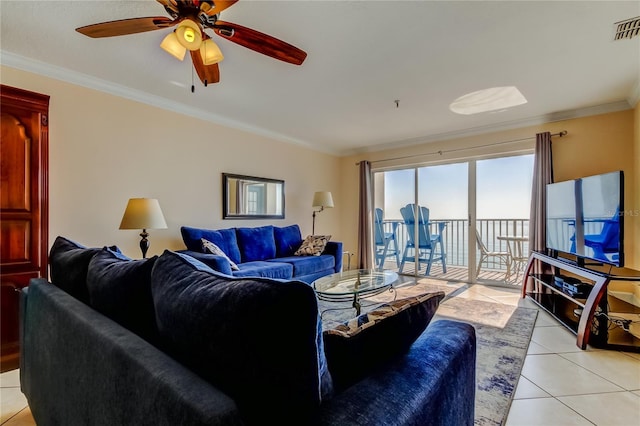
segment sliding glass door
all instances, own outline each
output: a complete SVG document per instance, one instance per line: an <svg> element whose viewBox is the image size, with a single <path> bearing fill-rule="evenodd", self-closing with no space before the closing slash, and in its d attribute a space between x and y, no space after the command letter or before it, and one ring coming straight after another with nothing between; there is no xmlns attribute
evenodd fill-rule
<svg viewBox="0 0 640 426"><path fill-rule="evenodd" d="M476 229L478 233L479 256L478 281L490 282L495 281L502 281L510 283L517 283L527 258L529 249L528 241L533 167L534 155L522 155L476 161ZM493 255L482 254L483 247L489 253L494 253ZM495 253L504 253L498 256Z"/></svg>
<svg viewBox="0 0 640 426"><path fill-rule="evenodd" d="M437 278L459 280L503 283L513 279L520 265L514 263L515 253L505 254L519 246L522 256L528 255L528 244L523 239L528 233L533 154L489 159L470 160L452 163L374 172L375 204L379 211L379 222L376 228L376 266L411 275L427 275ZM505 252L504 256L488 256L494 252Z"/></svg>

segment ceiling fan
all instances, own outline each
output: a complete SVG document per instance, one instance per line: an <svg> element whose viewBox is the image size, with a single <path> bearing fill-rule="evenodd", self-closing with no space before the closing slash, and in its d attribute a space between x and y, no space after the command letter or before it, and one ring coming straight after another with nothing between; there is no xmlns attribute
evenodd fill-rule
<svg viewBox="0 0 640 426"><path fill-rule="evenodd" d="M219 20L219 13L235 4L239 0L157 0L172 18L162 16L133 18L99 23L80 27L75 30L84 35L94 38L110 37L145 32L177 26L175 30L165 37L161 44L163 49L178 59L183 60L187 49L189 49L194 68L204 85L219 82L220 78L218 63L223 59L222 53L205 30L210 29L219 36L257 52L291 64L301 65L307 56L305 52L285 42L255 30L232 23Z"/></svg>

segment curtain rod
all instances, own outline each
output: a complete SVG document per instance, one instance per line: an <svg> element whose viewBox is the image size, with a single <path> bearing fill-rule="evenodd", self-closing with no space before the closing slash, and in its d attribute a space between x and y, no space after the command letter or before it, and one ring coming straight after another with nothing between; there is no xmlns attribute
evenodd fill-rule
<svg viewBox="0 0 640 426"><path fill-rule="evenodd" d="M505 144L509 144L518 142L522 142L528 140L536 138L534 137L529 137L525 138L480 145L472 147L454 149L446 150L442 150L434 152L419 154L410 155L406 156L371 161L372 164L380 162L393 161L422 156L435 155L441 155L445 153L455 152L487 147ZM550 135L554 136L563 137L569 133L565 130ZM359 165L360 161L355 163L355 165Z"/></svg>

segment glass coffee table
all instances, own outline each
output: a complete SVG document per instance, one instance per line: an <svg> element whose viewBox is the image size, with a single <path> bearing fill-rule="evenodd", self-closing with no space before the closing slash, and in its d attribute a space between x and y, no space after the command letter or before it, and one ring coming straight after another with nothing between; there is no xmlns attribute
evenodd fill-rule
<svg viewBox="0 0 640 426"><path fill-rule="evenodd" d="M360 299L370 297L381 293L387 290L393 290L393 285L398 279L398 275L396 272L384 270L371 270L361 269L344 271L319 278L312 283L313 288L314 288L319 299L331 302L339 302L352 301L352 305L356 310L356 316L360 315L361 308Z"/></svg>

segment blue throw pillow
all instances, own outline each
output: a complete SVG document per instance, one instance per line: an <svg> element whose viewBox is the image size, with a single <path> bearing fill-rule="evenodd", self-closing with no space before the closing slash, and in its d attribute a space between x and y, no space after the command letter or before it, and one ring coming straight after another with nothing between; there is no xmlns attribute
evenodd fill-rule
<svg viewBox="0 0 640 426"><path fill-rule="evenodd" d="M380 306L373 310L323 333L326 357L336 391L342 390L352 385L395 358L407 352L411 346L427 327L444 296L444 292L436 292L394 301Z"/></svg>
<svg viewBox="0 0 640 426"><path fill-rule="evenodd" d="M99 312L113 320L148 341L155 344L157 340L157 329L151 291L151 271L156 260L157 256L148 259L132 260L121 254L105 248L96 254L89 263L87 278L90 305Z"/></svg>
<svg viewBox="0 0 640 426"><path fill-rule="evenodd" d="M99 248L89 248L61 236L58 236L51 247L49 255L50 273L51 282L55 285L74 297L89 305L89 295L87 285L87 275L89 263L95 254L102 250ZM119 251L114 245L111 249Z"/></svg>
<svg viewBox="0 0 640 426"><path fill-rule="evenodd" d="M276 247L276 257L280 258L293 256L295 252L300 246L302 243L302 238L299 226L297 224L284 227L273 227Z"/></svg>
<svg viewBox="0 0 640 426"><path fill-rule="evenodd" d="M237 237L243 263L246 262L268 260L276 257L276 249L273 226L269 225L268 226L249 228L237 228Z"/></svg>
<svg viewBox="0 0 640 426"><path fill-rule="evenodd" d="M201 241L202 238L212 242L216 245L235 263L241 263L241 256L236 235L236 229L232 228L216 230L212 230L182 226L181 229L183 240L188 250L204 253Z"/></svg>
<svg viewBox="0 0 640 426"><path fill-rule="evenodd" d="M164 345L174 357L234 399L246 421L253 424L309 424L324 397L330 395L332 387L324 355L320 320L315 293L309 285L298 281L281 281L263 278L240 278L226 277L204 270L185 256L166 250L158 259L152 272L152 292L159 331Z"/></svg>

